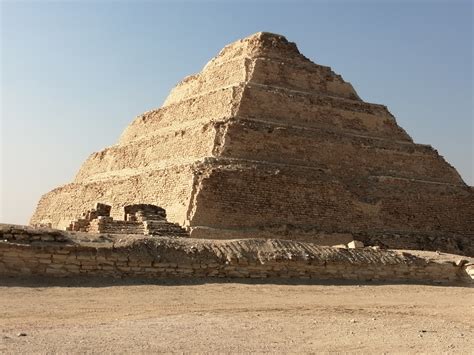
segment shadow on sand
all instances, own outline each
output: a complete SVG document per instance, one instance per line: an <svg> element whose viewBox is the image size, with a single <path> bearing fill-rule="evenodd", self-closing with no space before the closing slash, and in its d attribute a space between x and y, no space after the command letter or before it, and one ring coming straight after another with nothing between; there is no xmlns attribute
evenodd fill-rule
<svg viewBox="0 0 474 355"><path fill-rule="evenodd" d="M390 281L367 281L345 280L291 279L273 278L259 279L237 278L165 278L161 279L139 278L116 278L84 276L57 278L52 277L36 276L21 277L15 276L0 276L0 287L31 287L35 288L52 287L92 287L99 288L103 287L149 285L165 286L188 286L210 284L226 284L235 283L253 285L282 285L297 286L301 285L354 286L362 286L407 285L422 285L442 287L450 287L473 288L473 284L457 282L448 283L444 282Z"/></svg>

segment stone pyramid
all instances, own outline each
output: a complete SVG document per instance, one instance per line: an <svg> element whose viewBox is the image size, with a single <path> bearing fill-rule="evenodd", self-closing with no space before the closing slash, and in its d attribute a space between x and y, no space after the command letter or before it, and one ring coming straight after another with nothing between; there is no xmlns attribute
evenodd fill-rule
<svg viewBox="0 0 474 355"><path fill-rule="evenodd" d="M63 228L97 202L111 204L114 219L121 219L123 206L130 204L153 204L165 208L169 220L187 227L193 237L225 238L240 237L279 237L314 240L358 234L389 233L429 237L438 232L472 236L474 228L474 194L457 173L431 146L415 144L384 105L363 102L352 87L328 67L315 64L300 53L296 45L280 35L261 32L228 45L197 74L187 77L172 90L162 107L140 115L125 129L117 144L91 155L83 165L72 183L56 188L42 197L31 220L31 225L48 223L57 228Z"/></svg>

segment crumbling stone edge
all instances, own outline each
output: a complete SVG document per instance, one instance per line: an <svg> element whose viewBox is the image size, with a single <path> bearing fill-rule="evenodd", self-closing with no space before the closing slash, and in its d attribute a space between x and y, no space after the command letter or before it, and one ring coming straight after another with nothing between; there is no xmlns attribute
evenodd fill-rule
<svg viewBox="0 0 474 355"><path fill-rule="evenodd" d="M88 242L62 231L44 230L5 225L0 227L0 276L40 276L73 277L78 275L123 278L253 278L257 279L272 278L328 280L419 282L427 283L474 282L474 264L472 258L450 261L419 257L410 253L370 248L354 249L343 249L319 246L315 244L282 240L249 239L221 241L185 238L122 236L117 240L100 238Z"/></svg>

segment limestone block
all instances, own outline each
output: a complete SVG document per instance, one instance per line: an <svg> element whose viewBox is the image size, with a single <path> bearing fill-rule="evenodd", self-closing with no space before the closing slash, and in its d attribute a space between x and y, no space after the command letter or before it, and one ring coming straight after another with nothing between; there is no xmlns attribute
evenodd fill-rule
<svg viewBox="0 0 474 355"><path fill-rule="evenodd" d="M364 247L364 244L360 241L354 240L347 244L347 246L349 249L353 249L362 248Z"/></svg>
<svg viewBox="0 0 474 355"><path fill-rule="evenodd" d="M51 264L52 262L51 258L47 259L38 259L38 262L42 264Z"/></svg>
<svg viewBox="0 0 474 355"><path fill-rule="evenodd" d="M455 265L461 267L469 262L468 260L464 259L459 259L455 261Z"/></svg>

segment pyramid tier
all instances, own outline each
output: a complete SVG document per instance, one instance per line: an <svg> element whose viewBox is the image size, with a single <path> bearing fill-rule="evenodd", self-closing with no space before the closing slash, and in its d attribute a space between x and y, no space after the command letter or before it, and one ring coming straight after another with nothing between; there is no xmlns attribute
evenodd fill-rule
<svg viewBox="0 0 474 355"><path fill-rule="evenodd" d="M111 216L116 220L123 220L123 207L132 204L152 204L166 208L167 220L184 226L189 204L189 200L193 190L193 182L194 176L192 166L188 165L181 165L120 178L116 177L98 181L81 183L71 183L57 188L42 196L39 202L35 213L30 222L32 225L50 223L54 228L63 229L67 227L71 221L75 220L92 207L98 202L102 202L111 206Z"/></svg>
<svg viewBox="0 0 474 355"><path fill-rule="evenodd" d="M305 65L298 65L292 62L278 61L266 58L257 58L252 63L250 70L250 76L249 83L254 84L260 84L297 91L311 93L317 93L337 97L361 101L351 84L343 80L341 76L333 72L330 67L319 65L312 63Z"/></svg>
<svg viewBox="0 0 474 355"><path fill-rule="evenodd" d="M241 96L237 115L241 117L247 117L269 122L286 124L296 126L334 129L370 136L411 142L411 139L405 131L397 125L395 118L390 113L385 106L323 95L298 92L279 88L248 84L244 89Z"/></svg>
<svg viewBox="0 0 474 355"><path fill-rule="evenodd" d="M460 175L430 146L350 134L344 131L288 126L238 117L229 121L189 125L175 131L165 130L156 131L153 137L132 141L128 144L112 146L99 153L93 153L82 166L76 177L76 182L93 181L138 174L145 171L151 171L169 166L191 163L213 156L293 165L312 166L330 171L341 179L352 179L358 176L383 175L464 185Z"/></svg>
<svg viewBox="0 0 474 355"><path fill-rule="evenodd" d="M208 92L202 95L175 103L155 110L149 111L135 118L131 124L127 127L121 136L118 143L120 145L127 144L132 141L153 137L163 131L178 131L187 126L192 124L206 122L206 123L234 116L238 106L240 94L242 90L242 86L235 86ZM201 139L198 135L195 139Z"/></svg>
<svg viewBox="0 0 474 355"><path fill-rule="evenodd" d="M351 84L344 81L341 76L336 74L328 67L310 63L303 65L266 58L252 58L242 57L214 66L209 66L201 73L186 78L175 87L165 101L164 106L188 99L219 88L224 88L244 83L259 84L288 89L296 91L319 94L356 100L361 101Z"/></svg>
<svg viewBox="0 0 474 355"><path fill-rule="evenodd" d="M410 142L398 141L349 134L343 131L287 126L248 119L237 119L226 125L221 148L215 150L220 157L233 158L298 166L305 166L319 168L334 174L337 178L349 181L355 178L376 175L390 176L436 182L442 182L464 186L464 183L458 173L430 146L414 144Z"/></svg>
<svg viewBox="0 0 474 355"><path fill-rule="evenodd" d="M259 85L252 85L248 84L229 87L210 92L155 110L147 112L135 119L126 129L119 140L119 144L127 143L132 140L142 139L151 136L164 129L177 129L182 125L196 121L210 122L224 120L235 116L248 117L264 121L287 124L304 127L326 127L364 135L397 140L412 141L407 133L397 125L396 121L385 106L323 95L297 92Z"/></svg>
<svg viewBox="0 0 474 355"><path fill-rule="evenodd" d="M100 152L92 154L81 167L74 181L79 183L116 178L123 178L172 166L188 164L201 160L206 157L212 156L215 145L216 127L206 122L195 122L191 125L182 125L172 130L168 129L158 130L140 140L133 140L126 144L120 144L105 149Z"/></svg>
<svg viewBox="0 0 474 355"><path fill-rule="evenodd" d="M351 84L344 81L341 76L333 72L330 67L316 64L300 54L295 44L288 41L282 36L266 33L258 33L226 47L204 67L200 73L186 77L171 92L163 105L166 106L211 91L245 83L261 84L293 90L311 93L316 93L361 101Z"/></svg>
<svg viewBox="0 0 474 355"><path fill-rule="evenodd" d="M206 157L219 156L219 145L226 139L226 124L242 117L254 117L246 119L255 122L254 127L259 121L279 129L295 128L287 132L303 132L306 128L306 136L325 131L339 134L360 135L360 139L373 137L411 143L409 136L397 126L393 117L384 106L364 103L358 101L322 96L317 94L295 93L263 86L247 86L230 87L211 92L146 113L139 117L125 130L118 144L90 156L77 175L76 181L81 181L107 178L109 172L113 175L133 174L136 169L145 169L160 168L166 165L190 162ZM301 160L303 145L296 139L285 141L290 145L284 155L292 161ZM266 135L265 140L279 146L277 135ZM268 155L263 150L261 156L253 156L257 160L266 160ZM320 153L313 150L316 162ZM370 144L378 141L368 139L365 143ZM255 144L263 143L257 140ZM293 150L295 156L290 156Z"/></svg>
<svg viewBox="0 0 474 355"><path fill-rule="evenodd" d="M383 176L371 176L345 181L339 179L324 169L278 164L250 162L236 159L207 159L203 163L171 167L138 175L84 183L73 183L58 188L43 196L31 223L50 223L57 228L64 228L75 218L99 201L113 206L111 214L116 219L123 218L123 206L141 202L165 207L169 221L189 226L194 237L234 237L272 233L291 227L291 232L286 232L286 237L299 239L303 235L313 238L320 234L391 232L396 233L426 233L439 231L469 235L473 233L469 227L474 221L474 196L469 187L457 185Z"/></svg>
<svg viewBox="0 0 474 355"><path fill-rule="evenodd" d="M231 160L227 162L222 159L202 167L196 192L191 202L189 220L193 236L200 236L214 230L221 231L226 237L230 236L229 231L235 232L234 237L245 234L245 230L252 230L257 234L266 229L283 229L291 225L292 229L286 237L296 237L304 231L312 230L313 234L322 233L355 233L379 231L426 233L440 231L470 235L474 233L469 227L474 221L474 196L469 187L449 184L380 176L371 176L344 183L328 172L321 169Z"/></svg>

